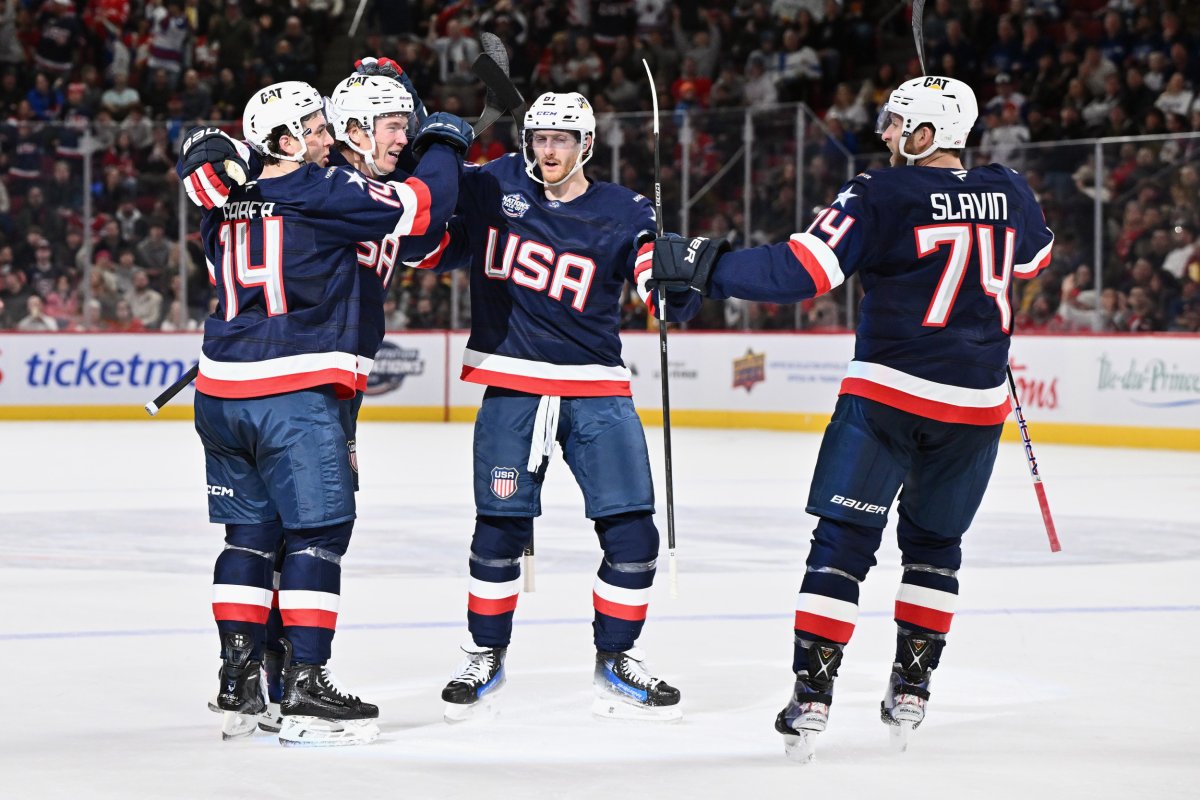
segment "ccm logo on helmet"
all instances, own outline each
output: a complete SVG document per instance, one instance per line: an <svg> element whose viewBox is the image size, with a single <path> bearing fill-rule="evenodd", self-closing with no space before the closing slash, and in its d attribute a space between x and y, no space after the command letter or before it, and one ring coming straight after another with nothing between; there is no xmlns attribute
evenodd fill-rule
<svg viewBox="0 0 1200 800"><path fill-rule="evenodd" d="M887 510L887 506L871 504L838 495L834 495L831 499L833 503L871 514L886 514Z"/></svg>

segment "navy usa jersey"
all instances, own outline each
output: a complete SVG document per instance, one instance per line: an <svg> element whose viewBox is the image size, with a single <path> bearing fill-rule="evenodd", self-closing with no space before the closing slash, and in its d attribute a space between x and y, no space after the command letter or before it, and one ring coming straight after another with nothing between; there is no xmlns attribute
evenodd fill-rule
<svg viewBox="0 0 1200 800"><path fill-rule="evenodd" d="M459 198L459 211L440 245L415 267L446 269L470 265L472 326L460 378L466 381L542 395L569 396L630 396L630 373L622 361L619 331L621 295L625 281L632 281L638 234L655 229L654 211L648 199L616 184L593 181L582 195L566 203L547 199L543 187L527 176L521 156L512 154L479 167L465 166Z"/></svg>
<svg viewBox="0 0 1200 800"><path fill-rule="evenodd" d="M994 164L967 170L907 167L867 171L844 185L833 204L819 213L807 230L784 242L723 255L712 275L711 296L791 303L828 292L857 271L864 289L854 355L839 394L856 394L933 420L984 425L1001 424L1009 412L1005 375L1013 318L1011 278L1031 278L1049 264L1054 237L1024 177L1002 165Z"/></svg>
<svg viewBox="0 0 1200 800"><path fill-rule="evenodd" d="M456 200L458 158L449 147L431 147L426 156L431 174L445 175L432 186L416 178L403 183L381 183L350 169L309 164L280 177L256 181L234 189L226 205L206 212L200 228L218 301L218 308L207 320L197 390L212 396L231 398L256 397L332 384L340 396L353 396L359 380L362 269L358 267L355 243L443 228ZM431 187L439 202L434 209Z"/></svg>

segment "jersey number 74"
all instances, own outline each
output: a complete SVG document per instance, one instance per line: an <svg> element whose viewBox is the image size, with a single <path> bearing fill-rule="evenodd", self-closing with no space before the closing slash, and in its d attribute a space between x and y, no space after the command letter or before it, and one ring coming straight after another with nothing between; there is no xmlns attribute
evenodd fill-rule
<svg viewBox="0 0 1200 800"><path fill-rule="evenodd" d="M977 254L980 286L983 292L994 299L1000 315L1002 331L1010 333L1012 312L1008 291L1012 276L1016 230L1007 227L1003 229L1003 250L998 260L996 252L996 231L993 225L972 223L953 223L917 227L914 231L918 258L922 258L936 252L944 245L949 245L949 251L945 265L926 313L923 325L933 327L944 327L947 323L973 254ZM1001 264L997 275L997 259Z"/></svg>

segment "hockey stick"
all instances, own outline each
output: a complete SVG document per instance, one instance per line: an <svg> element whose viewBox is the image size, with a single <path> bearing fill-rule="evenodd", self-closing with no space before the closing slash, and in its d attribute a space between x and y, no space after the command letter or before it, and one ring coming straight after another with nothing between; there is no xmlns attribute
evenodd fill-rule
<svg viewBox="0 0 1200 800"><path fill-rule="evenodd" d="M147 403L144 407L148 414L153 417L184 388L198 376L198 364L195 364L173 384L151 401Z"/></svg>
<svg viewBox="0 0 1200 800"><path fill-rule="evenodd" d="M668 338L667 331L665 289L659 292L658 312L660 355L660 379L662 394L666 496L668 535L668 557L670 594L673 599L678 597L673 488L673 476L669 386ZM647 61L643 58L643 63L648 79L652 96L654 148L654 186L656 226L659 237L663 232L663 225L660 168L660 141L659 108L655 80Z"/></svg>
<svg viewBox="0 0 1200 800"><path fill-rule="evenodd" d="M1006 365L1006 370L1010 399L1023 443L1028 467L1052 552L1060 552L1061 546L1049 506L1045 489L1041 478L1029 435L1026 421L1024 417L1011 367Z"/></svg>
<svg viewBox="0 0 1200 800"><path fill-rule="evenodd" d="M485 107L475 127L476 134L489 127L507 111L512 114L519 127L523 121L526 108L524 99L510 79L508 53L502 41L494 34L484 32L479 35L483 51L472 64L472 71L486 86ZM522 571L524 593L536 592L535 559L535 535L531 532L528 545L524 548Z"/></svg>
<svg viewBox="0 0 1200 800"><path fill-rule="evenodd" d="M1017 421L1021 437L1024 444L1028 466L1052 552L1059 552L1061 547L1048 503L1048 499L1041 478L1018 395L1014 377L1010 366L1006 364L1006 372L1011 404ZM912 29L915 47L920 64L922 75L926 73L923 34L923 17L925 0L912 0Z"/></svg>

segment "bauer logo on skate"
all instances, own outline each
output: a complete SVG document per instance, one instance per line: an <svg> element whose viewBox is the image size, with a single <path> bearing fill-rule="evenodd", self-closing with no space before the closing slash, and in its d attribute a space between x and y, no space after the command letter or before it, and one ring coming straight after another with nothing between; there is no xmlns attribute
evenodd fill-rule
<svg viewBox="0 0 1200 800"><path fill-rule="evenodd" d="M502 500L510 499L516 492L518 483L518 470L511 467L493 467L491 474L491 480L490 489L495 496Z"/></svg>
<svg viewBox="0 0 1200 800"><path fill-rule="evenodd" d="M523 217L530 207L530 203L522 195L514 193L503 196L501 207L504 213L511 218L519 218Z"/></svg>

